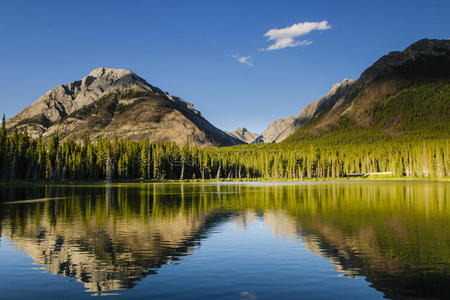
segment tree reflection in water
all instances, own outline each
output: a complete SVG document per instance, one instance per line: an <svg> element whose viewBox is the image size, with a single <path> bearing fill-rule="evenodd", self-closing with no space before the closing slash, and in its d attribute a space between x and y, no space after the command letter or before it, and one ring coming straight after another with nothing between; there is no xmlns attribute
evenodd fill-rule
<svg viewBox="0 0 450 300"><path fill-rule="evenodd" d="M2 187L1 236L9 238L21 250L29 254L37 264L42 265L52 273L75 278L83 283L87 291L97 294L124 289L133 288L138 280L152 274L156 274L162 265L181 260L205 239L214 227L225 222L234 222L244 227L249 223L261 220L270 227L275 237L297 238L312 252L327 258L334 264L340 275L352 277L363 276L377 289L390 298L417 297L433 297L444 298L450 296L448 284L450 277L450 185L446 183L394 182L351 182L339 183L285 185L167 184L95 185L56 186ZM26 199L43 199L39 201L14 201Z"/></svg>

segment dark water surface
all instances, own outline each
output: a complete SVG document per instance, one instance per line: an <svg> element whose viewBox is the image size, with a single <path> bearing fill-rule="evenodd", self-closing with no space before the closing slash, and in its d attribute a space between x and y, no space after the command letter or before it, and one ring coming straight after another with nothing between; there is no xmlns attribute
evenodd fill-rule
<svg viewBox="0 0 450 300"><path fill-rule="evenodd" d="M116 298L201 299L377 299L387 298L400 299L430 298L450 299L450 183L428 182L351 181L344 182L290 184L152 184L97 185L0 185L0 299L78 299L94 295L108 295Z"/></svg>

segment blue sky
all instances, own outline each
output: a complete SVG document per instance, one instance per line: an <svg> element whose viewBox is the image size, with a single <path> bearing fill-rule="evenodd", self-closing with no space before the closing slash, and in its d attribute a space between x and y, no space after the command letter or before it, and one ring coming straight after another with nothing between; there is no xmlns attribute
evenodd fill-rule
<svg viewBox="0 0 450 300"><path fill-rule="evenodd" d="M333 84L345 78L357 78L363 70L389 51L401 50L420 38L450 39L450 1L228 1L37 1L0 1L0 112L12 117L48 90L58 85L82 78L95 68L102 66L130 69L152 84L193 103L209 121L221 129L231 130L242 125L259 134L276 118L298 114L304 105L324 95ZM287 28L283 32L269 30Z"/></svg>

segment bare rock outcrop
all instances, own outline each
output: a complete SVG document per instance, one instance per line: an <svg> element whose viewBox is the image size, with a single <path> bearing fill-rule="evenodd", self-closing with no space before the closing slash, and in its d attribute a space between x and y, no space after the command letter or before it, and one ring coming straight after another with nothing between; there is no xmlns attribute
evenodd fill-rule
<svg viewBox="0 0 450 300"><path fill-rule="evenodd" d="M296 118L295 116L288 116L290 117L281 118L276 120L269 125L267 129L263 131L263 132L259 137L255 139L255 143L271 143L276 142L277 137L295 122Z"/></svg>
<svg viewBox="0 0 450 300"><path fill-rule="evenodd" d="M227 133L234 137L239 139L240 140L245 143L252 143L256 140L255 139L259 137L259 135L251 132L249 131L244 127L240 127L235 130L236 131L230 132Z"/></svg>
<svg viewBox="0 0 450 300"><path fill-rule="evenodd" d="M57 134L63 139L70 138L76 140L80 140L88 135L92 138L128 138L134 140L142 140L148 137L151 142L174 142L181 145L187 142L193 145L204 146L223 146L240 144L242 141L218 129L208 122L192 104L178 97L169 94L150 84L130 70L106 68L102 67L94 70L82 79L52 89L39 98L36 102L26 108L17 115L7 121L6 125L9 130L15 129L28 132L32 137L41 137L45 140L53 134Z"/></svg>
<svg viewBox="0 0 450 300"><path fill-rule="evenodd" d="M338 125L340 120L344 118L351 120L358 127L369 127L374 124L373 109L377 104L400 91L420 83L450 78L450 40L442 40L422 39L412 44L403 51L393 51L382 57L371 66L365 70L357 80L347 79L333 86L329 92L324 97L309 104L301 111L300 115L275 138L272 142L281 142L308 124L307 132L314 134L327 130L333 126Z"/></svg>
<svg viewBox="0 0 450 300"><path fill-rule="evenodd" d="M298 117L282 132L274 139L274 142L281 142L289 136L306 125L320 113L330 108L346 94L355 82L355 80L346 78L342 82L334 84L327 94L320 99L316 100L309 104L304 107L301 111Z"/></svg>
<svg viewBox="0 0 450 300"><path fill-rule="evenodd" d="M337 125L341 118L345 117L355 122L356 126L363 127L368 127L373 125L373 107L390 96L395 94L401 90L408 88L420 82L427 82L450 78L450 40L422 39L412 44L403 51L393 51L382 57L371 66L364 71L359 78L351 86L348 90L331 108L326 110L309 130L309 132L314 133L328 129L330 125Z"/></svg>

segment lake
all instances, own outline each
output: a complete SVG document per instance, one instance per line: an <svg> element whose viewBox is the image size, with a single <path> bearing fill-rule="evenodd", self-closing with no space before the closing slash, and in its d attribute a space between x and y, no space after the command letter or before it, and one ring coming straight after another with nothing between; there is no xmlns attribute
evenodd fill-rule
<svg viewBox="0 0 450 300"><path fill-rule="evenodd" d="M426 181L366 181L279 183L169 183L66 185L12 184L0 186L0 299L77 299L98 295L120 298L193 299L352 299L412 299L419 298L450 299L450 183Z"/></svg>

